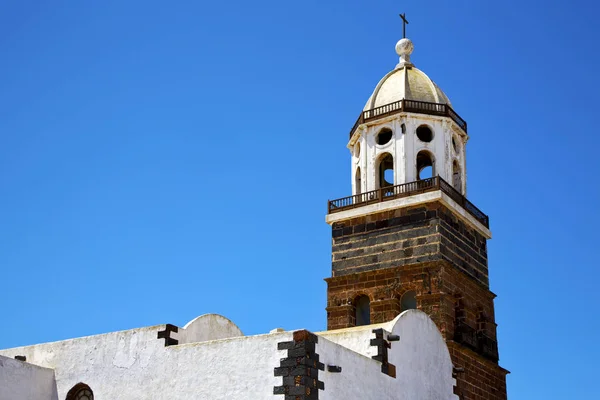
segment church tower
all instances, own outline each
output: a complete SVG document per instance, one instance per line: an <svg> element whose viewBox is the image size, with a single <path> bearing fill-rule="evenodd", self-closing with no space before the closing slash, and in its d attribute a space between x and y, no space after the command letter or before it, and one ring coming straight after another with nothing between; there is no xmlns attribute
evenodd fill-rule
<svg viewBox="0 0 600 400"><path fill-rule="evenodd" d="M487 240L491 238L488 216L467 199L466 144L469 138L466 122L454 110L448 97L429 77L412 63L413 42L403 37L395 47L400 63L380 80L351 130L347 147L350 151L352 195L328 202L327 223L332 226L332 276L327 279L327 317L329 330L390 321L404 310L418 308L431 316L446 340L452 358L457 384L454 392L462 399L506 399L506 370L499 366L493 301L496 295L489 290L487 251Z"/></svg>

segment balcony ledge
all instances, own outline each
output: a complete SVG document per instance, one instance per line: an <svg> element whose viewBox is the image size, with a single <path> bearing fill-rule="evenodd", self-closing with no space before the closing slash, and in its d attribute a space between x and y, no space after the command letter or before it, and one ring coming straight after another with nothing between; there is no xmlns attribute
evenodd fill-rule
<svg viewBox="0 0 600 400"><path fill-rule="evenodd" d="M374 203L333 213L326 215L325 221L330 225L346 220L373 214L385 211L439 201L452 210L459 217L470 226L476 230L487 239L492 239L492 234L490 229L486 227L449 196L440 190L437 190L386 201Z"/></svg>

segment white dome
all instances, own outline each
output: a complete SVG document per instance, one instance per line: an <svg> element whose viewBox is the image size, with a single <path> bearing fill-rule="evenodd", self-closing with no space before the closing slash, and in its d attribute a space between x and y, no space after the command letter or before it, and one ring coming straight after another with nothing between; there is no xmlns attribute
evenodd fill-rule
<svg viewBox="0 0 600 400"><path fill-rule="evenodd" d="M368 110L377 107L392 103L403 99L451 105L451 102L441 89L422 71L414 67L404 66L389 73L379 82L373 93L365 105L364 110Z"/></svg>
<svg viewBox="0 0 600 400"><path fill-rule="evenodd" d="M451 105L449 99L439 87L422 71L414 67L410 60L410 56L414 49L414 44L410 39L404 38L397 42L395 49L400 58L399 63L394 70L385 75L378 84L364 108L364 111L399 101L403 99L434 103Z"/></svg>

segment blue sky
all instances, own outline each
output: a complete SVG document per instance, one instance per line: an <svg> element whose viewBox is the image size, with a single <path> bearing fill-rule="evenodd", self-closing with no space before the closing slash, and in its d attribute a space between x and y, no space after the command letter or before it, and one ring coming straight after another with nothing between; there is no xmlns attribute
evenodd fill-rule
<svg viewBox="0 0 600 400"><path fill-rule="evenodd" d="M471 138L467 146L469 199L490 216L494 237L489 244L491 290L495 292L501 364L513 373L507 378L510 399L600 398L597 380L599 313L598 282L599 170L594 148L600 146L595 108L599 87L597 4L584 1L522 1L516 2L444 1L414 2L302 1L159 2L155 1L53 2L4 0L0 5L0 299L0 348L23 345L170 322L181 326L199 314L216 311L234 320L246 334L264 333L276 327L325 329L326 277L330 275L330 228L324 222L326 199L350 195L349 153L346 147L347 134L377 81L398 62L393 47L401 35L400 11L408 14L407 35L416 43L412 61L448 93L457 112L468 121Z"/></svg>

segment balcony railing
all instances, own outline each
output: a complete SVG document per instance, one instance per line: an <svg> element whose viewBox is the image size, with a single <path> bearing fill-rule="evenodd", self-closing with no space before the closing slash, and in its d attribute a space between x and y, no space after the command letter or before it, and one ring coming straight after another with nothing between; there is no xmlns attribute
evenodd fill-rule
<svg viewBox="0 0 600 400"><path fill-rule="evenodd" d="M451 198L461 206L486 227L489 228L489 217L481 211L464 196L439 176L398 185L390 186L359 194L338 199L328 201L328 212L329 214L359 207L371 204L433 191L440 190Z"/></svg>
<svg viewBox="0 0 600 400"><path fill-rule="evenodd" d="M360 116L350 131L350 139L360 124L376 119L402 112L407 112L443 116L451 118L463 131L467 132L467 124L449 105L445 104L425 102L412 100L402 99L402 100L361 112Z"/></svg>

